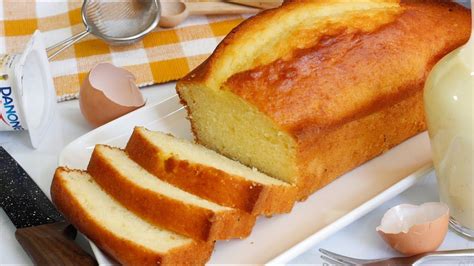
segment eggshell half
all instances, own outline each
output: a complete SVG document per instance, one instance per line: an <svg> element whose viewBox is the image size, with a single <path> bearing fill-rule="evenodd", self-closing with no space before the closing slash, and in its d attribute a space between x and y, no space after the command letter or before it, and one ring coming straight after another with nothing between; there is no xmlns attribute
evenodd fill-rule
<svg viewBox="0 0 474 266"><path fill-rule="evenodd" d="M81 112L88 122L95 126L99 126L115 119L141 107L146 103L139 89L135 83L135 78L132 73L124 69L116 67L109 63L100 63L91 70L81 86L79 99Z"/></svg>
<svg viewBox="0 0 474 266"><path fill-rule="evenodd" d="M442 243L447 233L449 222L449 208L445 204L437 202L425 203L419 206L408 204L404 204L396 206L387 211L382 219L381 224L376 229L381 237L394 249L406 255L415 255L436 250Z"/></svg>

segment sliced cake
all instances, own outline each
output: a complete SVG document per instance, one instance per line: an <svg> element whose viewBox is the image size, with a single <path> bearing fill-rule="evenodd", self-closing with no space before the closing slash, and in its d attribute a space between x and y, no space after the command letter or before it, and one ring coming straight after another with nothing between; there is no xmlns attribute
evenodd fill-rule
<svg viewBox="0 0 474 266"><path fill-rule="evenodd" d="M296 196L296 190L294 186L261 173L255 169L249 168L202 146L162 133L148 130L144 128L136 127L126 147L126 151L130 157L143 167L160 178L189 192L222 205L240 209L253 214L273 215L273 214L289 212L294 204Z"/></svg>
<svg viewBox="0 0 474 266"><path fill-rule="evenodd" d="M51 191L52 199L56 206L73 225L95 243L100 248L123 265L167 265L194 264L203 265L209 258L212 252L213 242L198 242L192 239L175 233L149 223L132 213L101 189L91 176L85 172L70 170L60 167L56 171L52 184Z"/></svg>
<svg viewBox="0 0 474 266"><path fill-rule="evenodd" d="M102 145L96 145L88 166L88 171L93 178L104 190L129 209L145 220L164 228L195 239L206 241L235 238L242 238L249 235L255 222L256 217L238 209L222 206L189 193L159 179L131 160L123 150Z"/></svg>

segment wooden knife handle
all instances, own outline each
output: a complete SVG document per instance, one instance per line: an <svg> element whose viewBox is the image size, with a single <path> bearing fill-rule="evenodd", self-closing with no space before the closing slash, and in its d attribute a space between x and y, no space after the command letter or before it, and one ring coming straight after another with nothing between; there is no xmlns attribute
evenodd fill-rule
<svg viewBox="0 0 474 266"><path fill-rule="evenodd" d="M72 225L66 222L58 222L55 223L17 229L15 233L16 238L31 258L36 265L97 265L96 260L78 246L74 241L77 231Z"/></svg>

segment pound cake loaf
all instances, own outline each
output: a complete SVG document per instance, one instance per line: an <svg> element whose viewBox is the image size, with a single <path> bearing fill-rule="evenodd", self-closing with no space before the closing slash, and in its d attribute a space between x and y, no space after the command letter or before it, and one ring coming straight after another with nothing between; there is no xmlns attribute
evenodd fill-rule
<svg viewBox="0 0 474 266"><path fill-rule="evenodd" d="M179 265L183 264L202 265L209 260L213 247L213 242L196 241L149 223L132 213L101 189L91 176L85 172L70 170L61 167L56 170L52 183L51 190L52 199L56 206L73 225L83 233L99 247L123 265Z"/></svg>
<svg viewBox="0 0 474 266"><path fill-rule="evenodd" d="M470 12L461 6L447 1L424 1L366 0L354 1L332 0L291 1L276 9L267 11L247 20L230 33L206 61L177 84L177 92L188 111L193 131L198 142L227 156L282 180L298 186L298 199L304 199L339 176L420 132L426 129L423 110L422 91L426 77L435 63L442 57L467 41L470 34Z"/></svg>
<svg viewBox="0 0 474 266"><path fill-rule="evenodd" d="M155 177L128 157L123 150L102 145L96 145L90 160L87 171L104 190L129 209L144 219L161 227L201 241L210 241L245 237L249 235L255 223L256 217L238 209L221 206L184 191Z"/></svg>
<svg viewBox="0 0 474 266"><path fill-rule="evenodd" d="M129 156L143 167L160 178L189 192L222 205L242 210L255 215L263 214L268 216L291 211L296 198L296 187L285 182L275 179L227 158L204 147L163 133L151 131L141 127L136 127L125 149Z"/></svg>

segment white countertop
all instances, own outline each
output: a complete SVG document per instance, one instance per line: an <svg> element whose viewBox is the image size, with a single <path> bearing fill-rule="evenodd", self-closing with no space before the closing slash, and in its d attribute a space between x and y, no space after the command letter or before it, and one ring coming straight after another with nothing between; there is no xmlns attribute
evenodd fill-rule
<svg viewBox="0 0 474 266"><path fill-rule="evenodd" d="M380 258L400 255L388 248L375 231L375 229L386 210L401 203L419 204L425 202L438 200L434 173L430 173L422 182L381 206L349 226L328 238L293 260L293 264L323 264L318 249L323 248L350 256L365 258ZM93 129L83 118L79 109L78 100L58 103L55 120L47 137L37 150L32 149L26 132L19 133L13 132L0 132L0 143L23 167L49 197L49 187L57 162L60 151L70 142ZM2 210L0 214L0 265L11 264L31 264L31 261L16 240L14 236L14 227ZM174 94L174 82L162 85L154 86L142 90L149 103L164 99ZM474 242L461 237L450 231L439 250L474 248ZM83 239L79 239L82 245L87 247L87 243Z"/></svg>

